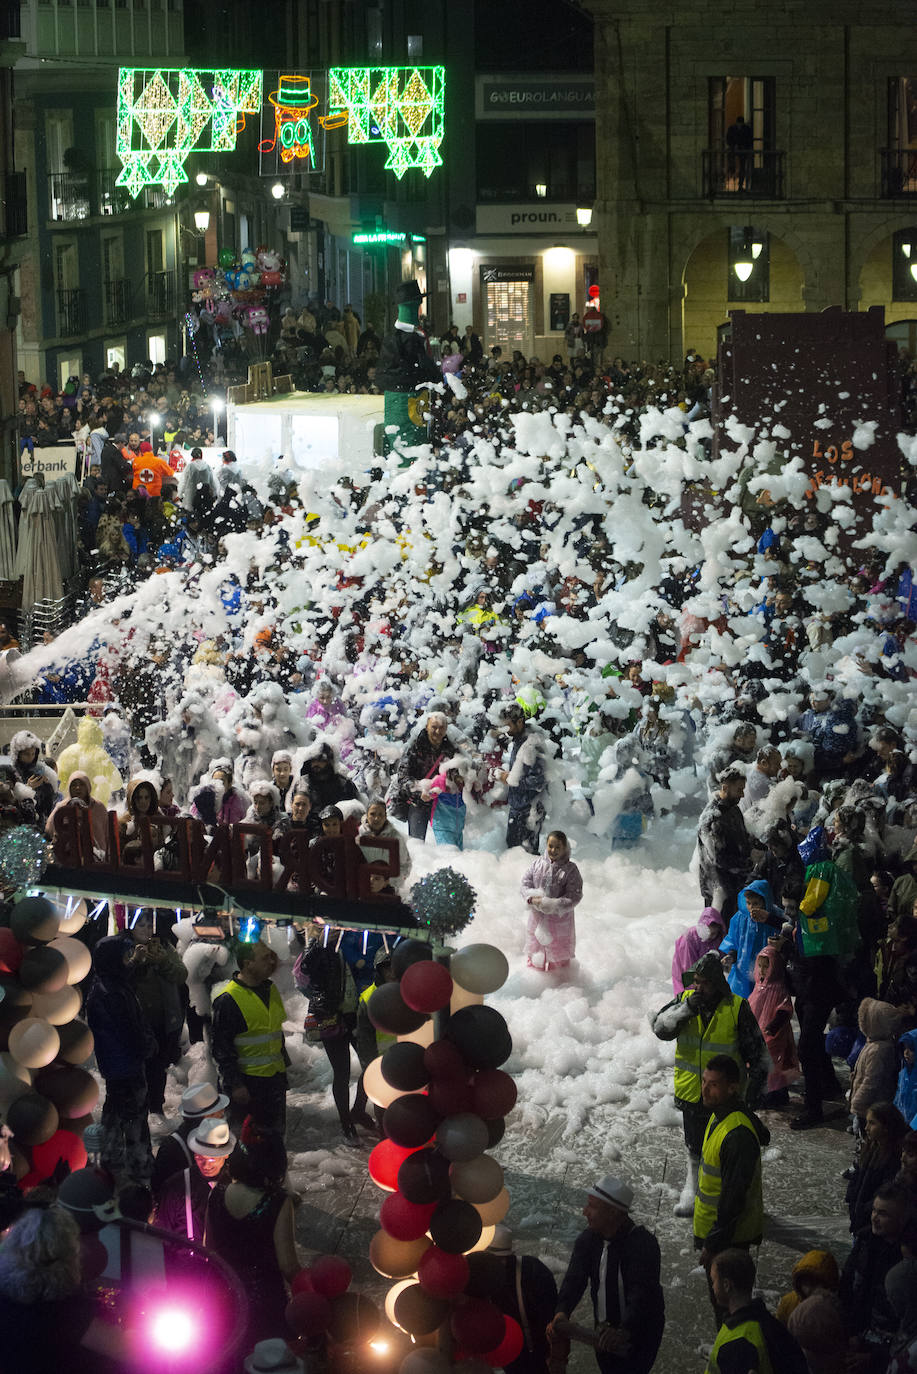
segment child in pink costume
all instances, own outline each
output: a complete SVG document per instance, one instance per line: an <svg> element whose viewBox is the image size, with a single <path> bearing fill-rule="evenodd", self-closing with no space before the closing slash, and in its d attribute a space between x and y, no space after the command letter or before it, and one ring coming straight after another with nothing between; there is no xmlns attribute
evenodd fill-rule
<svg viewBox="0 0 917 1374"><path fill-rule="evenodd" d="M791 998L785 979L785 965L783 956L769 943L757 956L755 967L755 983L749 998L749 1004L762 1032L773 1063L767 1082L768 1094L779 1094L781 1100L786 1100L788 1086L802 1077L791 1022L793 1011Z"/></svg>
<svg viewBox="0 0 917 1374"><path fill-rule="evenodd" d="M569 844L566 835L560 831L552 831L547 837L545 854L533 861L523 878L521 887L528 906L525 948L528 966L545 971L566 967L575 953L575 934L574 909L582 897L582 879L578 867L571 861Z"/></svg>
<svg viewBox="0 0 917 1374"><path fill-rule="evenodd" d="M672 965L672 980L674 993L679 997L684 990L683 975L689 968L693 968L703 954L717 950L726 932L726 924L715 907L706 907L702 912L696 924L685 931L676 939Z"/></svg>

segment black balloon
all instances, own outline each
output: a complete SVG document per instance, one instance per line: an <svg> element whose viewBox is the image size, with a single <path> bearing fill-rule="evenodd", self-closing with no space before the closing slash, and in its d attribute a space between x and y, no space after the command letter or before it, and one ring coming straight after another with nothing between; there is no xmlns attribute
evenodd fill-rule
<svg viewBox="0 0 917 1374"><path fill-rule="evenodd" d="M346 1292L331 1300L331 1317L328 1327L329 1334L336 1343L347 1344L369 1341L376 1334L380 1325L380 1315L377 1307L370 1299L361 1294Z"/></svg>
<svg viewBox="0 0 917 1374"><path fill-rule="evenodd" d="M472 1005L461 1009L452 1015L445 1030L445 1037L456 1046L468 1066L474 1069L497 1068L508 1059L512 1051L512 1041L505 1019L493 1008L483 1005Z"/></svg>
<svg viewBox="0 0 917 1374"><path fill-rule="evenodd" d="M450 1303L446 1300L434 1297L418 1284L413 1284L398 1295L394 1304L394 1312L397 1323L411 1335L425 1335L436 1331L446 1318L450 1310Z"/></svg>
<svg viewBox="0 0 917 1374"><path fill-rule="evenodd" d="M419 940L407 939L402 941L394 948L392 956L392 969L396 979L400 979L411 965L417 962L433 959L433 952L430 944Z"/></svg>
<svg viewBox="0 0 917 1374"><path fill-rule="evenodd" d="M37 945L27 950L18 971L18 977L23 988L30 991L41 993L58 991L65 986L69 970L66 958L59 950L43 945Z"/></svg>
<svg viewBox="0 0 917 1374"><path fill-rule="evenodd" d="M388 983L377 987L370 996L368 1004L368 1012L370 1020L377 1029L393 1035L409 1034L421 1027L428 1019L427 1014L415 1012L407 1006L402 997L397 983Z"/></svg>
<svg viewBox="0 0 917 1374"><path fill-rule="evenodd" d="M463 1253L471 1249L481 1237L483 1225L480 1215L470 1203L455 1198L439 1205L430 1220L429 1233L435 1245L450 1253Z"/></svg>
<svg viewBox="0 0 917 1374"><path fill-rule="evenodd" d="M487 1149L491 1149L500 1142L505 1134L506 1126L504 1117L491 1119L485 1122L488 1130L488 1138Z"/></svg>
<svg viewBox="0 0 917 1374"><path fill-rule="evenodd" d="M382 1055L381 1073L387 1083L403 1092L410 1092L418 1090L427 1084L429 1077L424 1060L425 1052L423 1047L413 1042L405 1041L392 1044Z"/></svg>
<svg viewBox="0 0 917 1374"><path fill-rule="evenodd" d="M432 1137L441 1118L426 1095L419 1094L405 1094L392 1102L385 1110L384 1129L388 1138L398 1145L408 1148L415 1148L426 1144Z"/></svg>
<svg viewBox="0 0 917 1374"><path fill-rule="evenodd" d="M59 1116L57 1110L51 1102L37 1092L30 1091L16 1098L9 1106L6 1113L6 1123L18 1144L26 1149L47 1142L59 1127Z"/></svg>
<svg viewBox="0 0 917 1374"><path fill-rule="evenodd" d="M418 1204L429 1204L451 1198L450 1162L433 1147L415 1151L403 1161L398 1170L397 1179L398 1189L408 1201Z"/></svg>

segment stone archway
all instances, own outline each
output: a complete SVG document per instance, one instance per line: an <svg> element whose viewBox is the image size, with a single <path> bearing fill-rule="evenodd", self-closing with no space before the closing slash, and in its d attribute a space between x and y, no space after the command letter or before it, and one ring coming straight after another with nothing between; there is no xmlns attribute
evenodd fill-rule
<svg viewBox="0 0 917 1374"><path fill-rule="evenodd" d="M856 242L851 263L851 279L855 283L859 310L865 310L878 305L884 306L886 323L892 324L898 321L912 320L917 313L917 295L911 300L894 300L894 285L893 262L895 251L895 236L905 230L913 230L915 244L917 244L917 206L912 214L891 216Z"/></svg>
<svg viewBox="0 0 917 1374"><path fill-rule="evenodd" d="M779 234L759 216L754 219L755 228L769 230L770 288L768 302L746 302L729 299L727 229L737 219L724 217L715 229L707 219L706 233L699 235L685 263L682 275L682 348L696 348L704 357L715 358L718 327L728 320L728 311L741 309L750 313L803 312L806 307L805 292L808 280L802 264L781 223Z"/></svg>

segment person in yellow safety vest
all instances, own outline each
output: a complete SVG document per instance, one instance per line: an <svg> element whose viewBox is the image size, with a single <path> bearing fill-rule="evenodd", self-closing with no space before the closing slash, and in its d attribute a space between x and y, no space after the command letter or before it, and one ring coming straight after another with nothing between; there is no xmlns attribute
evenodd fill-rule
<svg viewBox="0 0 917 1374"><path fill-rule="evenodd" d="M374 980L359 994L354 1041L361 1069L364 1073L371 1062L397 1041L397 1036L388 1034L377 1029L370 1020L368 1010L369 1000L376 988L395 979L392 967L392 954L386 943L378 949L374 958ZM357 1097L351 1115L352 1120L382 1136L384 1110L374 1105L375 1121L368 1113L366 1096L361 1072L361 1077Z"/></svg>
<svg viewBox="0 0 917 1374"><path fill-rule="evenodd" d="M761 1244L764 1220L761 1163L761 1148L770 1142L770 1132L743 1103L740 1096L741 1069L734 1059L726 1055L717 1055L712 1058L702 1073L702 1099L711 1112L703 1143L693 1222L695 1249L700 1251L700 1263L709 1273L712 1260L722 1250ZM718 1324L723 1318L711 1288L710 1292Z"/></svg>
<svg viewBox="0 0 917 1374"><path fill-rule="evenodd" d="M663 1041L676 1040L674 1095L676 1108L682 1112L688 1167L686 1181L674 1210L677 1216L692 1217L703 1140L710 1113L702 1100L701 1075L712 1056L726 1054L740 1067L740 1078L746 1078L746 1099L754 1105L766 1083L770 1060L762 1034L747 1001L729 988L720 959L715 952L708 952L681 976L685 990L662 1008L652 1019L653 1034Z"/></svg>
<svg viewBox="0 0 917 1374"><path fill-rule="evenodd" d="M219 1070L221 1090L230 1097L229 1121L235 1127L249 1114L263 1127L285 1132L288 1057L284 1048L283 1025L286 1015L283 1003L271 977L277 966L277 955L261 940L238 944L235 953L239 970L213 1001L212 1054Z"/></svg>
<svg viewBox="0 0 917 1374"><path fill-rule="evenodd" d="M755 1265L748 1251L732 1248L718 1254L711 1265L711 1282L716 1303L725 1313L704 1374L787 1374L807 1374L808 1365L803 1351L784 1326L769 1312L761 1299L753 1297Z"/></svg>

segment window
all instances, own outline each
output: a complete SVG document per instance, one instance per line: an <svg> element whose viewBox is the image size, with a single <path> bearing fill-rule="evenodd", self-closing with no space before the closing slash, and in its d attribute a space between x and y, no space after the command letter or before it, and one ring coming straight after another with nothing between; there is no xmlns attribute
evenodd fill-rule
<svg viewBox="0 0 917 1374"><path fill-rule="evenodd" d="M740 226L732 226L727 230L728 240L727 263L727 300L734 302L769 302L769 237L766 231L756 229L750 225Z"/></svg>
<svg viewBox="0 0 917 1374"><path fill-rule="evenodd" d="M487 137L477 139L477 197L479 201L566 201L580 204L591 203L595 196L595 124L591 121L559 123L495 123L487 125Z"/></svg>
<svg viewBox="0 0 917 1374"><path fill-rule="evenodd" d="M893 235L892 242L892 300L903 302L917 301L917 279L914 274L917 269L917 224L913 230L902 230Z"/></svg>
<svg viewBox="0 0 917 1374"><path fill-rule="evenodd" d="M882 150L882 196L917 194L917 77L899 77L890 80L888 92L888 147Z"/></svg>
<svg viewBox="0 0 917 1374"><path fill-rule="evenodd" d="M78 353L64 356L58 356L58 379L59 389L63 389L71 376L82 377L83 369L82 355Z"/></svg>
<svg viewBox="0 0 917 1374"><path fill-rule="evenodd" d="M708 90L708 147L705 155L707 194L750 193L771 197L782 195L782 154L775 149L775 79L739 76L709 77Z"/></svg>
<svg viewBox="0 0 917 1374"><path fill-rule="evenodd" d="M164 334L147 334L147 358L155 364L164 364L166 360L166 338Z"/></svg>
<svg viewBox="0 0 917 1374"><path fill-rule="evenodd" d="M120 371L123 371L125 367L126 351L126 343L124 339L110 343L105 345L106 367L111 368L114 364L118 365Z"/></svg>

